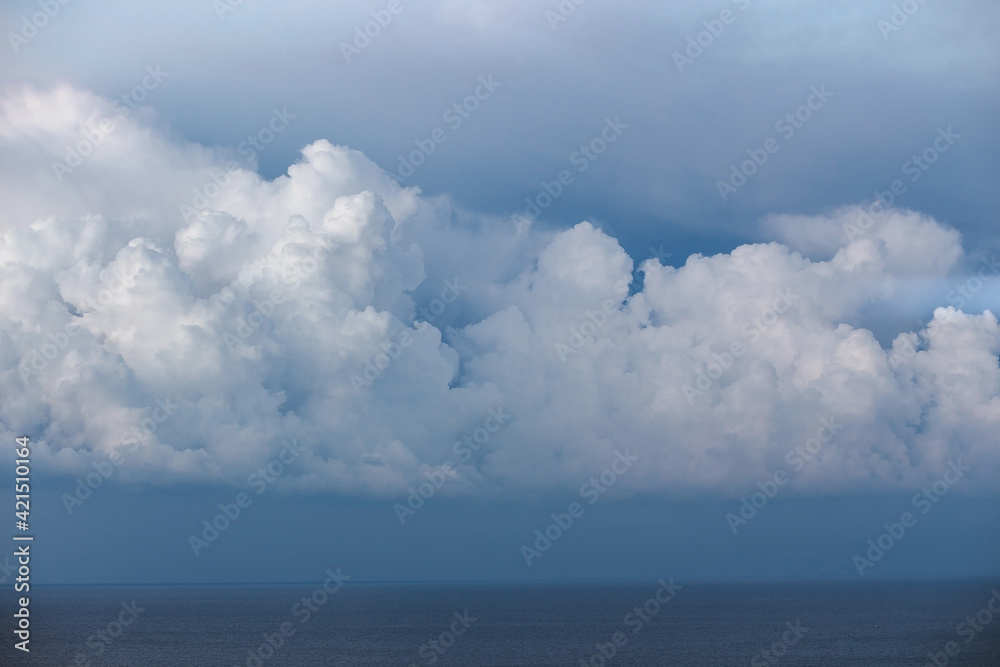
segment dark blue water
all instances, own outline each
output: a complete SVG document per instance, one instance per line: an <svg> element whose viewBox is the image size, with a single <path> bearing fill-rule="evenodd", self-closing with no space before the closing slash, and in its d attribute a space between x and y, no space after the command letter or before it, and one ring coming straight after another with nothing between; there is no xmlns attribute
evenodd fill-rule
<svg viewBox="0 0 1000 667"><path fill-rule="evenodd" d="M37 588L32 594L32 651L29 657L11 649L11 597L4 593L5 637L0 663L32 665L183 666L285 665L300 667L341 665L530 666L629 665L806 665L855 666L932 664L927 653L937 653L939 664L999 667L1000 663L1000 616L958 635L956 627L985 608L998 581L713 585L678 582L682 587L673 598L659 584L459 585L349 584L329 597L317 593L308 619L292 606L317 590L317 585L283 586ZM949 658L944 650L953 641L959 653ZM282 624L295 633L278 639ZM271 635L276 649L265 644L264 634ZM667 603L651 602L658 591Z"/></svg>

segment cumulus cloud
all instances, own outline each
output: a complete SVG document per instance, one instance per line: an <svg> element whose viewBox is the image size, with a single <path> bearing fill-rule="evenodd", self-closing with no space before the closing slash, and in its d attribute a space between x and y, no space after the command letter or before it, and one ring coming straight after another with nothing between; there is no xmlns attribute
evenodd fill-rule
<svg viewBox="0 0 1000 667"><path fill-rule="evenodd" d="M901 280L943 278L961 269L965 256L956 231L915 211L891 210L851 233L867 207L849 207L821 217L774 217L769 223L780 243L745 245L712 257L694 255L676 269L648 259L637 266L615 239L585 221L560 233L517 233L508 221L480 218L395 183L361 153L320 140L308 145L285 175L267 182L225 150L179 143L156 131L144 112L122 119L71 173L60 175L51 166L82 140L80 128L113 112L107 100L66 87L10 90L0 103L5 206L0 247L0 373L0 433L33 435L40 466L75 476L106 457L121 458L119 479L148 483L240 483L294 439L306 450L277 483L292 488L365 496L398 495L435 469L445 471L447 494L517 494L577 488L627 448L642 464L614 492L659 495L738 493L788 463L785 455L832 421L841 427L790 483L803 493L915 486L937 478L954 458L973 466L979 488L1000 489L1000 455L993 437L1000 422L1000 330L994 313L939 308L919 330L900 332L887 350L861 323L864 310L896 299Z"/></svg>

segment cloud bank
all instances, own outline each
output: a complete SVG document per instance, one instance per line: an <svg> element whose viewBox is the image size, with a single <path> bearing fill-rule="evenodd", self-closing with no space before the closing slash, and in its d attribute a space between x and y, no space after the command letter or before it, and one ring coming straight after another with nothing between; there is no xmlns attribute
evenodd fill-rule
<svg viewBox="0 0 1000 667"><path fill-rule="evenodd" d="M889 305L913 280L948 280L968 259L956 230L914 211L850 206L820 217L775 216L768 223L783 243L745 245L712 257L692 255L679 268L627 255L617 241L586 221L562 232L516 231L509 221L474 215L396 183L361 153L321 140L307 145L285 175L268 182L255 173L256 156L180 142L142 108L122 118L111 102L69 87L8 89L0 101L1 193L0 240L0 435L32 435L39 467L72 476L114 456L120 480L144 484L217 483L241 485L292 440L305 450L275 484L288 488L367 497L397 496L439 470L448 477L441 494L519 495L578 488L626 449L641 462L613 493L653 495L740 494L786 463L826 423L838 426L789 484L800 493L826 493L918 487L940 477L952 459L973 467L971 488L1000 491L1000 456L995 437L1000 420L1000 331L995 314L940 307L918 330L900 333L886 350L862 324L865 311ZM981 280L992 279L1000 268L986 262ZM109 118L113 128L93 134Z"/></svg>

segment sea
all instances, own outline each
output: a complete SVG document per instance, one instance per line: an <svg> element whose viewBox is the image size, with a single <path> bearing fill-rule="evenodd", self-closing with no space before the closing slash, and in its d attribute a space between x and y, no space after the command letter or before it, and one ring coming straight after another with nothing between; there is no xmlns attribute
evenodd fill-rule
<svg viewBox="0 0 1000 667"><path fill-rule="evenodd" d="M3 595L7 632L0 655L1 665L144 667L232 667L388 665L441 667L534 666L819 666L844 667L948 665L1000 667L1000 580L701 583L666 578L656 582L600 583L366 583L281 585L32 587L29 654L14 649L11 596Z"/></svg>

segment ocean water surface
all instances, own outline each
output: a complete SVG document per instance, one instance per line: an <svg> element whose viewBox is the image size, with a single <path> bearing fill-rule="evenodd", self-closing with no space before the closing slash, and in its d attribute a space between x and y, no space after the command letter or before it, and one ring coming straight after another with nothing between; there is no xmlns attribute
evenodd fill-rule
<svg viewBox="0 0 1000 667"><path fill-rule="evenodd" d="M7 639L0 655L1 664L59 665L231 667L368 665L487 666L825 665L843 667L944 664L986 667L1000 666L1000 612L994 620L988 606L1000 609L1000 581L866 582L707 584L665 579L660 582L589 584L348 584L328 595L319 584L250 586L40 587L32 591L32 650L27 659ZM6 618L13 602L5 595Z"/></svg>

